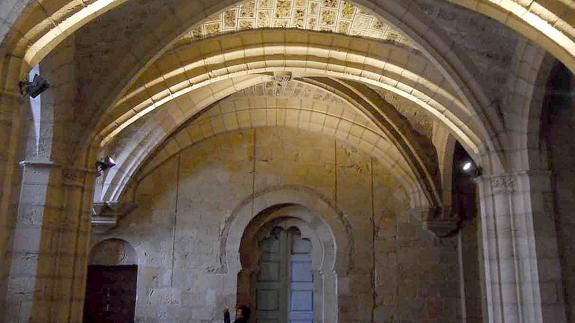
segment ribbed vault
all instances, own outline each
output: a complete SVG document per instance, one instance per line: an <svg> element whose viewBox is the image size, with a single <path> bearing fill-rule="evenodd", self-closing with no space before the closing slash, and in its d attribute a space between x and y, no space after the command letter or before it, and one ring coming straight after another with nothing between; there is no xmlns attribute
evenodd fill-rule
<svg viewBox="0 0 575 323"><path fill-rule="evenodd" d="M256 84L240 88L238 83L237 92L202 109L193 115L182 120L191 120L180 124L175 129L152 133L158 126L154 124L159 120L166 120L160 116L168 110L158 110L138 123L137 127L127 129L121 138L113 141L107 149L114 151L121 163L120 168L111 170L107 177L102 198L108 200L118 199L131 177L141 167L152 168L187 146L223 132L260 127L291 127L315 132L330 136L351 144L372 155L393 171L405 188L412 192L416 204L426 203L439 204L434 170L430 169L428 164L421 164L422 159L409 154L406 147L396 144L400 137L391 131L395 125L385 126L382 116L373 115L373 111L358 109L353 107L365 103L328 90L332 84L326 80L291 81L284 84L261 77L247 77L243 85ZM147 154L153 156L152 161L145 162ZM409 137L413 136L410 129L406 128Z"/></svg>
<svg viewBox="0 0 575 323"><path fill-rule="evenodd" d="M12 29L12 34L7 37L7 47L14 49L14 55L24 58L24 62L29 66L37 63L60 42L83 26L99 16L129 1L120 0L69 1L48 0L40 2L25 1L17 5L18 10L12 10L8 2L2 16L6 30ZM575 70L575 50L574 5L564 1L552 0L524 1L515 0L449 0L452 2L493 18L523 34L527 38L540 42L544 47L572 70ZM192 16L199 20L231 6L237 6L239 1L212 1L192 2L188 1L175 10L172 22L188 21ZM410 10L411 0L395 10L399 21L392 21L396 26L409 22L406 12ZM378 1L359 0L355 1L362 6L377 11ZM337 1L326 0L321 3L332 3Z"/></svg>
<svg viewBox="0 0 575 323"><path fill-rule="evenodd" d="M143 37L117 65L117 71L108 76L109 81L99 82L87 101L87 106L108 111L94 111L94 115L105 117L90 119L100 124L95 129L86 126L87 141L97 134L96 141L105 143L140 117L171 100L212 82L248 74L289 70L297 77L321 75L358 81L391 91L417 103L446 125L476 158L481 150L499 151L499 138L492 133L502 127L498 115L474 78L472 70L440 29L414 6L407 4L375 3L365 0L359 0L354 8L354 15L362 15L384 23L405 36L421 53L395 42L382 42L382 38L367 40L333 32L323 33L309 31L260 29L253 31L235 32L192 42L190 47L178 42L207 17L239 3L235 1L220 1L216 3L184 3L175 10L176 17L162 20L151 37ZM74 6L67 8L64 20L69 25L61 25L60 31L68 29L70 33L97 16L117 6L121 1L82 3L82 8ZM29 41L32 36L19 39L25 42L15 46L23 51L24 62L32 63L67 35L50 30L51 36L37 31L38 41ZM184 54L191 47L202 48L195 67ZM147 75L154 75L161 83L166 79L173 83L159 85L159 89L153 89L154 83L141 83ZM278 40L269 36L275 32L284 32L283 45L277 46ZM166 73L157 73L153 66L160 61L168 67ZM236 44L243 34L253 36L258 32L262 37L246 37L242 44ZM339 16L343 14L345 4L336 1ZM214 63L211 70L201 71L203 63ZM397 48L393 51L376 47L384 45ZM128 90L143 86L146 93ZM8 65L11 69L19 62L16 58ZM330 3L324 1L323 5L329 10ZM343 52L326 48L344 48ZM91 160L87 155L77 160ZM373 56L373 51L383 56ZM177 56L182 54L184 63ZM287 59L296 56L296 60ZM127 108L118 107L125 104Z"/></svg>
<svg viewBox="0 0 575 323"><path fill-rule="evenodd" d="M201 9L194 7L194 17L185 23L185 27L167 26L174 21L166 20L164 27L158 25L159 37L164 30L167 41L150 57L148 52L134 70L111 94L99 95L100 88L95 89L93 97L102 97L102 113L86 131L99 146L98 150L109 151L120 136L125 145L118 153L122 166L110 178L111 196L117 197L134 173L163 142L191 124L200 125L196 119L217 102L248 87L270 81L276 73L287 73L296 80L325 90L346 101L348 108L364 116L374 128L365 130L351 140L387 163L392 168L401 165L403 176L415 182L431 204L441 204L441 189L433 145L417 134L395 109L385 102L381 93L394 93L422 108L438 123L447 128L465 147L476 161L485 150L499 151L500 139L495 134L503 126L491 104L457 53L446 46L444 35L408 5L395 7L385 4L372 5L370 1L358 1L359 6L342 0L311 1L305 0L248 0L243 2L225 1L212 5L206 3ZM16 44L16 50L24 54L24 66L43 56L66 36L42 23ZM71 32L96 16L118 5L121 1L98 1L67 7L59 28ZM281 110L291 111L293 104L284 106L267 102L267 106L245 106L244 111ZM16 67L17 60L12 60L8 67L12 73L21 73ZM393 149L377 146L381 137ZM136 123L143 128L138 131L127 131ZM230 130L248 128L247 124L239 124ZM350 136L339 133L339 139L348 140ZM178 14L187 15L184 4ZM145 36L142 40L142 49L147 47ZM171 29L180 31L175 33L167 34ZM559 28L568 33L570 28ZM564 46L569 44L559 37ZM126 62L120 62L121 71ZM52 25L59 25L53 18ZM198 19L203 14L209 17ZM268 123L259 126L274 126Z"/></svg>
<svg viewBox="0 0 575 323"><path fill-rule="evenodd" d="M282 71L290 71L296 76L328 76L362 82L391 91L415 102L447 126L470 151L478 154L479 134L483 133L473 114L459 98L446 79L430 62L420 55L395 46L374 41L359 40L340 35L297 31L267 30L241 32L200 41L194 46L185 46L162 57L136 81L132 88L102 120L103 129L100 134L104 144L124 128L151 111L198 88L217 81L241 75ZM329 43L338 50L329 48Z"/></svg>
<svg viewBox="0 0 575 323"><path fill-rule="evenodd" d="M537 104L539 78L547 68L538 47L518 54L519 66L498 69L495 77L489 76L489 55L498 55L496 45L483 52L478 44L485 39L461 40L469 31L458 21L452 28L441 25L425 12L440 8L460 18L464 10L419 0L206 0L6 0L0 3L0 104L3 109L0 126L7 152L0 157L2 221L6 237L21 237L0 245L9 262L2 274L7 282L8 308L18 308L18 316L41 320L48 313L53 321L78 321L81 317L89 223L94 187L94 161L111 153L118 163L96 182L98 202L116 204L129 186L179 152L208 138L249 129L284 127L320 134L316 139L328 137L329 143L341 141L366 153L366 161L377 159L394 181L383 183L386 188L398 183L400 194L410 195L409 220L420 218L426 227L443 239L457 232L462 221L451 207L453 155L459 141L483 173L477 180L481 216L482 259L486 311L490 321L553 320L552 316L564 307L562 296L552 303L541 301L548 284L564 289L559 273L550 278L543 275L549 266L562 269L555 224L546 217L550 175L528 167L519 171L512 166L517 155L529 162L531 146L531 123L538 123L536 109L523 113L526 104ZM530 39L575 72L575 4L569 0L445 0L494 19L525 37L496 35L478 26L476 34L504 47L506 38L514 45ZM27 102L18 94L19 83L37 63L45 64L53 82L42 107L41 145L35 142L36 153L18 169L19 153L27 149ZM360 279L374 283L369 273L379 272L373 246L389 236L379 236L375 226L377 193L373 174L358 188L370 187L371 214L353 225L372 239L359 241L366 251L355 255L372 268L352 268L344 283ZM422 111L432 124L431 135L422 136L397 108L384 99L388 94L397 95ZM361 300L373 297L372 320L378 312L376 294L360 290ZM175 260L176 210L173 220L172 269L180 264ZM336 204L358 197L351 191L336 196ZM491 89L508 81L512 95ZM248 161L244 174L249 174L249 159L236 152L228 159ZM33 244L22 238L31 230L40 234ZM434 266L446 256L440 251L430 255ZM390 237L397 240L402 222L389 222L396 228ZM253 185L250 194L252 212L257 191ZM470 21L487 19L465 12ZM507 49L497 67L511 56ZM477 73L477 67L487 67L485 75ZM35 259L22 258L20 254L36 255ZM200 184L210 186L211 176ZM450 260L462 255L454 251Z"/></svg>

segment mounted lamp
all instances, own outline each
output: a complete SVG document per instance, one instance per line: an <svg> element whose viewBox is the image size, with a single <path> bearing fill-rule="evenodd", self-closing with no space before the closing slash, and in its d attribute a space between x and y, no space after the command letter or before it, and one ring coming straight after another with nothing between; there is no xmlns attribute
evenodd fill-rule
<svg viewBox="0 0 575 323"><path fill-rule="evenodd" d="M112 156L107 155L104 159L96 161L96 163L97 177L101 176L103 172L115 166L116 162L110 157Z"/></svg>

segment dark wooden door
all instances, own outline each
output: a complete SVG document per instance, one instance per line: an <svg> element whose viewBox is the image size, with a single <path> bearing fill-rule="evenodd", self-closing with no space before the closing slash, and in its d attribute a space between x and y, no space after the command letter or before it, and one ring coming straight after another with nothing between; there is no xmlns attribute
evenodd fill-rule
<svg viewBox="0 0 575 323"><path fill-rule="evenodd" d="M137 280L137 266L110 266L90 265L88 269L85 304L84 309L84 323L107 323L134 322Z"/></svg>

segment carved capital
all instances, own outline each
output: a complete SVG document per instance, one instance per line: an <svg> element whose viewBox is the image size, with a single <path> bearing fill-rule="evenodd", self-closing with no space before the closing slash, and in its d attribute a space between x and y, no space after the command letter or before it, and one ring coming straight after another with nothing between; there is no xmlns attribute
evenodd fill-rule
<svg viewBox="0 0 575 323"><path fill-rule="evenodd" d="M94 203L92 211L92 218L91 222L93 231L99 233L103 233L117 226L119 220L128 214L137 207L134 203L106 202L98 202Z"/></svg>
<svg viewBox="0 0 575 323"><path fill-rule="evenodd" d="M491 181L492 187L494 192L511 192L513 191L514 183L514 179L512 175L501 175L499 176L495 176L491 177Z"/></svg>

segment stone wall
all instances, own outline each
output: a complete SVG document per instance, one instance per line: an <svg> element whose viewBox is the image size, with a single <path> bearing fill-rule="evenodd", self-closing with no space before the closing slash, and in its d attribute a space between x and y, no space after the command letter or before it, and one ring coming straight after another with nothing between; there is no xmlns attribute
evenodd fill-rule
<svg viewBox="0 0 575 323"><path fill-rule="evenodd" d="M223 308L235 306L237 273L231 270L227 273L214 270L220 266L218 257L222 228L227 217L255 194L272 189L288 188L316 195L343 214L350 227L353 250L349 267L338 275L339 322L457 322L459 298L457 238L438 240L429 232L423 230L420 221L409 210L408 196L394 180L393 173L363 152L330 138L303 131L283 128L260 128L256 130L237 131L216 136L183 150L148 174L141 174L139 183L134 184L133 196L123 196L124 202L135 202L139 207L122 220L118 227L104 234L94 235L92 245L106 238L119 238L128 241L135 249L139 260L136 314L138 322L221 322ZM287 189L286 202L291 198Z"/></svg>

